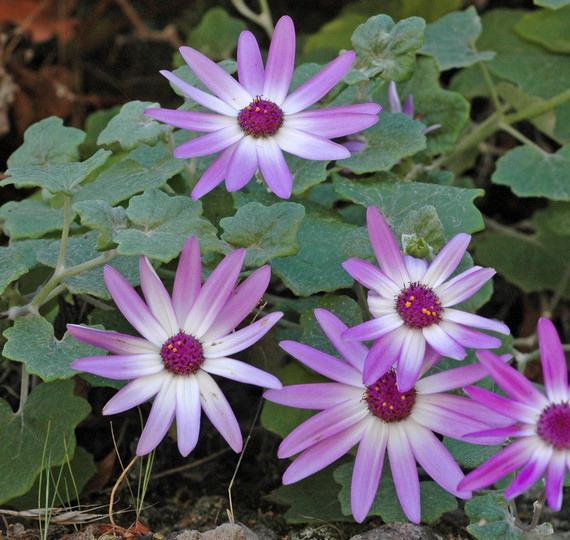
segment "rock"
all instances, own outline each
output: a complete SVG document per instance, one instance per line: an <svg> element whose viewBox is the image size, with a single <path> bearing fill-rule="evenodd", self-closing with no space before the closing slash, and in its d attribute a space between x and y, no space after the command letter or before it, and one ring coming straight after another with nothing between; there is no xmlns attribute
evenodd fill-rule
<svg viewBox="0 0 570 540"><path fill-rule="evenodd" d="M441 540L441 537L435 534L429 527L418 525L411 523L394 522L374 529L365 533L353 536L350 540Z"/></svg>
<svg viewBox="0 0 570 540"><path fill-rule="evenodd" d="M195 530L187 530L171 533L163 540L260 540L260 537L248 528L242 524L235 524L225 523L214 529L201 533Z"/></svg>

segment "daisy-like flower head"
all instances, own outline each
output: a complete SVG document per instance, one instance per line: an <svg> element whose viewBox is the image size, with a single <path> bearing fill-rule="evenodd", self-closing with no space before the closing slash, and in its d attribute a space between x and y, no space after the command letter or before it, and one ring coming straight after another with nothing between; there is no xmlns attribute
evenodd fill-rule
<svg viewBox="0 0 570 540"><path fill-rule="evenodd" d="M514 437L519 438L481 466L467 475L460 485L461 489L475 490L492 484L507 474L522 467L517 476L504 492L507 499L515 497L526 490L546 472L545 489L549 506L556 511L560 510L562 502L562 487L566 470L570 468L570 388L568 384L568 368L559 337L552 322L541 318L537 326L546 395L542 393L516 369L503 363L491 351L478 351L477 356L496 382L512 399L505 398L478 387L468 387L464 390L476 401L516 421L510 426L471 434L471 436L490 436Z"/></svg>
<svg viewBox="0 0 570 540"><path fill-rule="evenodd" d="M141 287L146 304L123 276L110 266L105 266L104 275L107 286L118 308L143 338L76 325L68 325L69 332L74 338L109 351L114 355L81 358L72 363L72 368L112 379L133 379L104 406L103 414L116 414L136 406L155 396L151 411L137 447L137 455L144 455L154 449L165 436L176 416L178 449L185 457L195 446L199 437L201 408L235 452L242 449L242 436L236 419L228 403L212 375L217 375L238 381L274 389L282 386L276 377L243 362L229 357L257 342L283 315L279 312L272 313L233 333L234 328L252 311L266 289L270 278L270 267L259 268L234 290L246 250L237 250L227 255L202 286L200 252L196 237L190 237L183 250L175 277L172 300L146 256L140 258Z"/></svg>
<svg viewBox="0 0 570 540"><path fill-rule="evenodd" d="M458 234L446 244L429 266L426 260L402 255L395 239L387 223L376 208L370 207L367 212L367 221L370 240L381 269L360 259L350 259L342 264L345 270L355 279L369 289L368 306L374 318L347 330L343 337L350 340L376 340L367 357L364 369L364 382L369 385L397 364L398 386L404 392L413 387L419 375L427 343L441 355L460 360L467 354L464 347L495 348L500 346L500 339L468 328L473 327L509 334L509 328L504 324L462 311L451 307L469 298L496 273L493 269L475 266L448 280L464 255L471 237L463 233Z"/></svg>
<svg viewBox="0 0 570 540"><path fill-rule="evenodd" d="M457 485L464 475L447 450L433 432L462 440L474 425L489 427L506 424L504 417L489 415L489 410L468 398L442 393L482 379L487 373L481 364L471 364L425 377L403 393L398 387L395 374L392 369L370 384L363 383L362 373L369 349L359 342L343 340L341 336L347 327L334 314L319 308L315 312L317 320L343 359L339 359L306 345L290 341L280 342L282 348L307 366L336 382L294 385L265 392L264 398L280 404L301 408L323 410L299 426L285 438L279 448L278 457L285 458L301 453L284 473L283 484L289 484L298 481L325 467L359 444L351 485L351 507L354 518L360 523L365 519L377 491L386 450L400 503L409 520L416 523L420 521L420 492L416 461L443 488L460 498L470 498L471 492L457 489ZM423 367L424 373L439 360L439 355L430 349ZM486 444L501 442L500 437L488 437L477 441ZM490 416L493 426L487 421Z"/></svg>
<svg viewBox="0 0 570 540"><path fill-rule="evenodd" d="M408 95L402 108L395 81L391 81L388 88L388 98L390 105L391 113L403 113L414 119L414 112L415 112L412 94ZM441 127L441 124L434 124L427 127L422 132L424 135Z"/></svg>
<svg viewBox="0 0 570 540"><path fill-rule="evenodd" d="M350 152L341 145L328 140L363 130L377 122L377 113L382 109L379 105L368 103L316 110L305 110L324 96L344 75L354 60L355 51L346 51L310 80L287 96L294 68L295 46L295 31L291 17L284 16L277 23L271 43L265 69L257 41L251 32L245 31L240 34L237 53L239 82L217 65L199 52L189 47L180 48L181 54L196 75L216 96L191 86L172 73L165 71L160 72L191 99L217 114L161 109L148 109L144 114L183 129L208 133L178 147L173 155L179 158L190 158L221 152L192 191L192 198L196 200L225 180L228 191L236 191L246 185L259 167L269 187L278 197L289 198L292 188L292 176L284 159L283 151L311 160L334 160L350 157Z"/></svg>

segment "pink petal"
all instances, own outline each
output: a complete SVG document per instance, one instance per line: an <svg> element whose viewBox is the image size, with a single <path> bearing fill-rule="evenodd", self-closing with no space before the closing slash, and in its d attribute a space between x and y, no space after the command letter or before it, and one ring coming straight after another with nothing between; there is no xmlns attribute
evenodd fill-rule
<svg viewBox="0 0 570 540"><path fill-rule="evenodd" d="M281 107L285 114L290 115L303 110L312 105L329 92L342 78L354 60L356 52L352 51L346 51L329 64L317 74L287 96ZM352 132L360 131L360 129L356 129Z"/></svg>
<svg viewBox="0 0 570 540"><path fill-rule="evenodd" d="M410 93L410 95L408 95L405 101L404 105L402 109L402 112L412 118L414 117L414 110L413 97Z"/></svg>
<svg viewBox="0 0 570 540"><path fill-rule="evenodd" d="M510 396L521 403L533 408L537 410L541 410L548 405L548 401L544 395L522 374L517 370L505 363L498 357L494 354L488 351L478 351L476 354L481 363L486 367L490 374L499 386Z"/></svg>
<svg viewBox="0 0 570 540"><path fill-rule="evenodd" d="M499 338L482 333L471 329L465 326L448 321L444 319L439 325L443 331L452 337L458 343L464 347L477 348L497 348L501 346L501 341Z"/></svg>
<svg viewBox="0 0 570 540"><path fill-rule="evenodd" d="M252 101L253 97L235 79L219 66L201 53L189 47L181 47L179 50L185 60L200 80L215 94L226 103L237 111L245 107Z"/></svg>
<svg viewBox="0 0 570 540"><path fill-rule="evenodd" d="M407 255L402 258L404 258L404 263L408 272L411 282L422 282L424 276L428 268L428 262L424 259L420 259Z"/></svg>
<svg viewBox="0 0 570 540"><path fill-rule="evenodd" d="M168 79L172 84L178 88L190 98L199 104L209 109L226 116L237 118L237 112L234 107L227 104L219 98L192 86L171 72L164 70L159 72ZM146 115L149 110L147 108Z"/></svg>
<svg viewBox="0 0 570 540"><path fill-rule="evenodd" d="M259 167L268 186L277 197L288 199L291 195L293 179L280 147L274 138L266 137L258 141L257 148L257 156Z"/></svg>
<svg viewBox="0 0 570 540"><path fill-rule="evenodd" d="M174 154L175 158L187 158L203 156L216 153L229 147L244 137L244 134L237 124L226 127L211 133L199 137L183 144L175 149Z"/></svg>
<svg viewBox="0 0 570 540"><path fill-rule="evenodd" d="M76 339L103 349L115 354L160 353L160 347L144 339L124 334L71 324L67 324L67 328L70 334Z"/></svg>
<svg viewBox="0 0 570 540"><path fill-rule="evenodd" d="M375 266L368 262L360 259L351 258L342 263L343 268L356 280L365 287L373 290L383 297L392 299L399 293L399 289L398 285Z"/></svg>
<svg viewBox="0 0 570 540"><path fill-rule="evenodd" d="M230 294L236 282L240 272L245 254L245 249L239 249L232 252L224 258L203 285L184 322L183 330L200 340L211 326L222 309Z"/></svg>
<svg viewBox="0 0 570 540"><path fill-rule="evenodd" d="M314 383L312 384L303 384L286 386L279 390L269 390L264 393L265 399L279 404L306 409L328 409L342 402L350 400L357 401L361 400L363 395L363 389L339 383Z"/></svg>
<svg viewBox="0 0 570 540"><path fill-rule="evenodd" d="M221 357L207 360L202 366L203 370L212 375L218 375L229 379L248 384L252 384L266 388L279 389L283 388L280 382L275 376L243 362L229 358Z"/></svg>
<svg viewBox="0 0 570 540"><path fill-rule="evenodd" d="M87 357L72 361L71 368L101 376L111 379L123 380L137 378L155 374L161 372L164 368L159 353L142 353L144 354L99 356Z"/></svg>
<svg viewBox="0 0 570 540"><path fill-rule="evenodd" d="M258 44L253 34L248 31L242 31L239 37L237 53L238 73L239 83L248 91L251 96L261 95L262 93L264 78L264 70L262 58Z"/></svg>
<svg viewBox="0 0 570 540"><path fill-rule="evenodd" d="M472 384L487 376L489 371L480 363L476 363L438 372L432 375L425 377L418 381L415 387L417 392L424 394L432 394L444 392Z"/></svg>
<svg viewBox="0 0 570 540"><path fill-rule="evenodd" d="M182 129L201 132L213 132L229 126L234 126L236 122L235 118L214 114L193 112L167 109L152 108L146 110L144 114L158 120Z"/></svg>
<svg viewBox="0 0 570 540"><path fill-rule="evenodd" d="M180 256L173 287L172 302L178 323L178 328L181 327L185 319L201 288L201 259L199 246L197 238L192 235L185 244Z"/></svg>
<svg viewBox="0 0 570 540"><path fill-rule="evenodd" d="M256 139L250 136L244 136L239 141L231 157L226 170L226 188L231 192L239 190L249 182L255 173L258 167L257 150L257 144Z"/></svg>
<svg viewBox="0 0 570 540"><path fill-rule="evenodd" d="M324 161L342 159L350 157L350 153L346 148L323 137L283 125L275 135L273 136L282 150L297 156L315 161Z"/></svg>
<svg viewBox="0 0 570 540"><path fill-rule="evenodd" d="M286 352L303 363L308 367L329 378L338 382L362 388L362 382L361 373L344 361L306 345L291 341L282 341L279 344Z"/></svg>
<svg viewBox="0 0 570 540"><path fill-rule="evenodd" d="M436 288L448 278L453 272L461 260L470 242L471 236L464 233L459 233L444 246L430 265L423 279L424 284L432 288Z"/></svg>
<svg viewBox="0 0 570 540"><path fill-rule="evenodd" d="M207 416L214 426L235 452L240 452L243 445L243 441L239 425L231 408L224 395L219 387L211 376L203 370L200 370L195 373L199 383L201 400L202 407Z"/></svg>
<svg viewBox="0 0 570 540"><path fill-rule="evenodd" d="M171 336L177 335L180 327L173 308L171 299L162 282L151 265L147 257L142 255L139 266L140 270L141 287L147 304L155 318L160 322L167 333Z"/></svg>
<svg viewBox="0 0 570 540"><path fill-rule="evenodd" d="M137 331L150 342L160 347L169 337L162 324L155 318L146 305L134 289L120 273L112 267L107 265L104 269L104 276L106 284L112 297L122 314Z"/></svg>
<svg viewBox="0 0 570 540"><path fill-rule="evenodd" d="M394 366L394 363L398 360L402 346L407 333L407 328L403 326L393 332L377 340L371 348L366 360L363 372L363 380L364 384L369 385L373 383L380 377Z"/></svg>
<svg viewBox="0 0 570 540"><path fill-rule="evenodd" d="M419 377L425 353L426 346L426 342L421 331L416 329L409 329L403 341L398 362L397 377L399 392L406 392L413 388Z"/></svg>
<svg viewBox="0 0 570 540"><path fill-rule="evenodd" d="M329 107L322 109L309 109L301 111L289 116L288 118L318 118L324 116L329 116L339 115L347 113L353 113L371 115L376 115L382 111L382 107L375 103L368 102L364 103L361 103L335 107Z"/></svg>
<svg viewBox="0 0 570 540"><path fill-rule="evenodd" d="M141 456L149 453L157 446L167 433L174 418L175 414L175 400L172 394L174 383L174 377L167 377L164 381L154 401L144 429L137 446L137 455Z"/></svg>
<svg viewBox="0 0 570 540"><path fill-rule="evenodd" d="M363 344L356 341L350 341L344 340L341 336L344 331L348 328L344 323L333 314L326 310L318 308L314 312L315 316L321 327L333 345L346 361L359 371L362 371L368 350Z"/></svg>
<svg viewBox="0 0 570 540"><path fill-rule="evenodd" d="M538 335L545 386L547 395L550 401L555 403L568 402L570 397L568 386L568 370L565 357L559 336L553 323L547 319L541 318L538 324Z"/></svg>
<svg viewBox="0 0 570 540"><path fill-rule="evenodd" d="M265 77L262 94L279 106L281 106L288 92L294 68L295 50L295 31L293 22L291 18L287 16L283 16L279 20L276 25L269 49L266 66Z"/></svg>
<svg viewBox="0 0 570 540"><path fill-rule="evenodd" d="M388 441L388 453L393 479L401 506L409 520L419 524L421 516L420 503L419 480L415 460L407 437L403 426L398 423L394 423L390 425Z"/></svg>
<svg viewBox="0 0 570 540"><path fill-rule="evenodd" d="M515 497L528 489L542 476L546 469L552 456L553 450L552 446L542 445L535 447L533 454L529 457L528 462L524 465L515 478L505 491L505 498L509 499Z"/></svg>
<svg viewBox="0 0 570 540"><path fill-rule="evenodd" d="M200 427L201 408L200 401L200 388L196 377L191 376L189 377L175 377L175 396L177 439L177 443L181 454L185 457L193 450L197 443L199 435Z"/></svg>
<svg viewBox="0 0 570 540"><path fill-rule="evenodd" d="M553 510L558 511L561 509L562 499L562 491L566 468L565 459L565 453L560 451L554 451L547 470L545 487L546 491L548 504Z"/></svg>
<svg viewBox="0 0 570 540"><path fill-rule="evenodd" d="M387 276L393 280L398 288L402 288L410 282L409 274L405 266L403 258L397 243L386 221L377 209L373 207L369 207L367 211L367 222L370 239L373 249L381 269Z"/></svg>
<svg viewBox="0 0 570 540"><path fill-rule="evenodd" d="M423 334L427 342L438 352L443 356L446 356L458 360L462 360L466 355L465 349L450 336L440 325L433 324L422 329Z"/></svg>
<svg viewBox="0 0 570 540"><path fill-rule="evenodd" d="M193 200L197 200L220 184L225 178L228 164L237 144L235 143L220 153L220 154L208 168L204 173L194 188L191 195Z"/></svg>
<svg viewBox="0 0 570 540"><path fill-rule="evenodd" d="M395 313L391 313L365 322L348 329L342 334L342 339L364 341L371 339L377 339L386 335L401 327L404 324L402 319Z"/></svg>
<svg viewBox="0 0 570 540"><path fill-rule="evenodd" d="M133 380L123 388L108 401L103 410L103 415L116 414L122 412L139 405L154 396L160 389L166 379L171 376L164 371L162 372Z"/></svg>
<svg viewBox="0 0 570 540"><path fill-rule="evenodd" d="M495 270L491 268L472 267L464 272L439 286L435 291L444 307L455 305L471 297L476 292L495 274Z"/></svg>
<svg viewBox="0 0 570 540"><path fill-rule="evenodd" d="M388 440L388 429L385 423L372 418L368 423L359 445L354 468L351 487L351 507L355 520L360 523L366 518L378 489Z"/></svg>
<svg viewBox="0 0 570 540"><path fill-rule="evenodd" d="M388 89L388 98L390 106L391 113L397 113L402 112L402 109L399 96L397 90L396 84L394 81L390 81Z"/></svg>
<svg viewBox="0 0 570 540"><path fill-rule="evenodd" d="M443 318L450 321L466 326L471 326L485 330L494 331L506 335L510 334L509 328L504 324L500 322L491 320L480 316L452 308L445 308Z"/></svg>
<svg viewBox="0 0 570 540"><path fill-rule="evenodd" d="M233 331L243 319L249 315L259 302L269 283L271 276L271 268L268 266L263 266L257 270L252 274L230 293L229 297L212 325L202 338L203 343L226 335Z"/></svg>

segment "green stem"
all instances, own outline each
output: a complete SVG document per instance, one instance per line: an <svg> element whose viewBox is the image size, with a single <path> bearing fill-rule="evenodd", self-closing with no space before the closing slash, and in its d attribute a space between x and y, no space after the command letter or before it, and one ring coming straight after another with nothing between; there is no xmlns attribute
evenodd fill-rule
<svg viewBox="0 0 570 540"><path fill-rule="evenodd" d="M29 392L29 376L25 364L21 364L21 376L20 395L19 406L18 410L16 414L18 415L22 415L24 410L27 399Z"/></svg>
<svg viewBox="0 0 570 540"><path fill-rule="evenodd" d="M273 27L271 14L267 0L259 0L261 11L258 15L250 9L245 3L244 0L231 0L234 6L243 16L262 27L265 31L270 39L272 38L274 27Z"/></svg>
<svg viewBox="0 0 570 540"><path fill-rule="evenodd" d="M501 103L495 86L490 76L489 71L485 62L479 62L479 66L482 72L487 87L491 95L491 99L496 109L499 113L501 110Z"/></svg>
<svg viewBox="0 0 570 540"><path fill-rule="evenodd" d="M60 246L60 250L57 263L55 268L54 275L55 275L63 271L65 263L65 257L68 241L69 236L70 218L70 208L71 202L70 196L64 194L64 221L62 231L62 237Z"/></svg>
<svg viewBox="0 0 570 540"><path fill-rule="evenodd" d="M570 99L570 89L569 89L543 102L532 105L522 110L504 117L504 121L509 124L512 124L521 120L530 119L550 111L552 109Z"/></svg>
<svg viewBox="0 0 570 540"><path fill-rule="evenodd" d="M545 154L544 150L537 145L532 141L526 137L515 128L514 128L503 121L499 123L499 128L505 131L521 142L525 145L532 147L538 150L540 153Z"/></svg>

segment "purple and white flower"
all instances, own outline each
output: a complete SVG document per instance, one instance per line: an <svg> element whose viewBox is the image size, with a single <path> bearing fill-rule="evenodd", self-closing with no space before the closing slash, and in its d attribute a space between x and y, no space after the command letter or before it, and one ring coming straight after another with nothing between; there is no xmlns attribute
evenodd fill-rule
<svg viewBox="0 0 570 540"><path fill-rule="evenodd" d="M109 351L112 355L81 358L72 363L72 368L112 379L133 379L104 406L103 414L116 414L136 406L155 396L151 411L137 447L137 455L143 455L153 450L164 437L176 416L178 448L183 456L189 455L198 441L201 408L235 452L240 452L243 442L239 426L231 408L212 376L217 375L241 382L276 389L282 386L277 377L230 357L258 341L283 315L279 312L272 313L237 331L232 331L255 307L268 285L271 272L268 266L261 267L235 289L246 250L238 249L227 255L202 286L200 250L196 237L191 237L184 246L176 274L171 299L147 257L140 258L141 287L146 303L122 275L109 265L104 268L104 275L107 286L119 310L143 338L76 325L68 325L69 333L77 339Z"/></svg>
<svg viewBox="0 0 570 540"><path fill-rule="evenodd" d="M388 88L388 98L390 105L391 113L403 113L414 119L414 114L415 112L412 93L408 95L402 108L395 81L391 81ZM424 135L441 127L441 124L434 124L425 128L422 132Z"/></svg>
<svg viewBox="0 0 570 540"><path fill-rule="evenodd" d="M505 497L509 499L515 497L530 487L546 472L545 487L548 505L555 510L560 510L562 502L562 488L566 470L570 468L570 388L568 384L568 368L560 339L552 322L543 318L538 322L538 335L546 394L542 393L522 374L512 367L505 364L490 351L479 351L477 355L482 365L486 367L494 380L512 399L503 397L481 388L468 386L464 389L474 400L515 421L512 425L470 434L472 438L494 436L518 438L484 464L468 474L460 484L461 489L476 490L494 483L505 475L522 467L518 474L505 491Z"/></svg>
<svg viewBox="0 0 570 540"><path fill-rule="evenodd" d="M179 48L182 55L197 77L216 95L207 93L188 84L172 73L165 71L160 72L188 97L217 114L153 108L145 111L146 115L183 129L208 133L178 147L173 155L179 158L197 157L221 152L196 185L192 192L193 199L198 199L225 180L228 191L236 191L246 185L259 167L269 187L278 197L289 198L292 190L292 177L284 158L283 151L311 160L334 160L350 157L350 153L345 147L330 140L366 129L378 121L379 105L368 103L322 109L305 110L324 96L344 75L354 60L355 51L346 51L303 85L287 95L293 74L295 53L295 31L291 17L283 16L276 25L265 69L257 41L250 31L242 31L238 43L238 82L219 66L197 51L188 47Z"/></svg>
<svg viewBox="0 0 570 540"><path fill-rule="evenodd" d="M486 376L486 369L480 364L472 364L427 376L403 393L398 387L393 369L371 383L363 383L362 373L369 350L360 342L343 340L341 336L346 330L346 325L330 312L317 308L314 315L342 358L337 358L301 343L286 341L279 343L283 349L307 366L335 382L295 385L265 392L264 397L273 402L299 408L323 410L299 426L285 438L279 448L278 457L285 458L300 454L284 473L283 484L289 484L298 481L327 466L359 444L351 485L351 507L355 520L364 521L375 497L382 472L384 457L387 452L397 493L404 512L411 522L419 523L421 517L419 480L415 461L443 488L460 498L471 498L471 491L457 489L457 483L465 477L448 451L433 432L463 440L476 424L487 428L505 424L507 419L490 414L488 409L467 398L443 393L474 382ZM430 349L421 371L425 373L439 360L439 355ZM477 440L485 445L500 442L499 436Z"/></svg>
<svg viewBox="0 0 570 540"><path fill-rule="evenodd" d="M367 357L363 372L365 384L370 384L397 364L398 387L404 392L413 387L420 373L427 344L441 355L460 360L466 356L465 347L482 348L497 348L501 343L498 338L473 330L472 327L508 334L509 330L505 324L462 311L451 307L469 298L496 273L494 269L475 266L448 280L467 249L471 236L464 233L458 234L448 242L430 264L426 260L402 255L395 239L386 221L376 208L370 207L367 212L367 221L370 240L381 269L363 260L352 258L342 264L345 270L355 279L369 289L368 306L374 318L347 330L343 335L344 339L364 341L376 340Z"/></svg>

